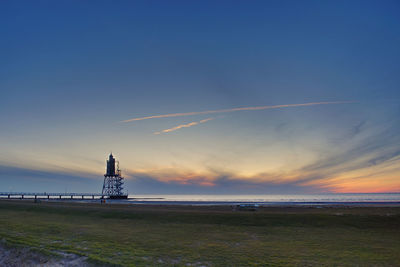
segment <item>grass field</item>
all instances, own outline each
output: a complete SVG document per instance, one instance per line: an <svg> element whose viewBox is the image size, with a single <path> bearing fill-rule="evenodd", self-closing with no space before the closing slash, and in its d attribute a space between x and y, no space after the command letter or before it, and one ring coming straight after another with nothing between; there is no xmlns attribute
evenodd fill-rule
<svg viewBox="0 0 400 267"><path fill-rule="evenodd" d="M13 246L28 246L44 253L59 251L88 256L88 261L100 265L112 264L126 266L314 266L400 266L400 207L347 207L336 208L278 207L262 208L257 212L232 211L230 207L215 206L211 207L126 205L45 202L35 203L28 201L9 201L1 200L0 205L0 239Z"/></svg>

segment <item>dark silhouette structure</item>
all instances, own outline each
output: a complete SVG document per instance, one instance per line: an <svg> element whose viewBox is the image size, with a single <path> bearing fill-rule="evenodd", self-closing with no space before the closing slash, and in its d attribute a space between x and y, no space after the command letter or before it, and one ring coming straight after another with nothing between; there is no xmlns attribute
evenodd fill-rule
<svg viewBox="0 0 400 267"><path fill-rule="evenodd" d="M111 199L127 199L127 194L123 194L123 187L124 179L121 175L121 172L119 168L119 163L117 160L117 169L115 165L116 161L111 152L107 161L107 166L106 173L104 176L104 180L102 192L103 197L107 197Z"/></svg>

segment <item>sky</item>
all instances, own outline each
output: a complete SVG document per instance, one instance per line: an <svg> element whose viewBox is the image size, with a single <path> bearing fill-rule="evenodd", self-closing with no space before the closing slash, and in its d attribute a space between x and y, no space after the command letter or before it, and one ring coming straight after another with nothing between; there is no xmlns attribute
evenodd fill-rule
<svg viewBox="0 0 400 267"><path fill-rule="evenodd" d="M128 194L298 194L400 192L400 2L386 0L336 1L285 1L49 1L10 1L0 1L0 191L57 192L100 192L108 156L111 151L119 161Z"/></svg>

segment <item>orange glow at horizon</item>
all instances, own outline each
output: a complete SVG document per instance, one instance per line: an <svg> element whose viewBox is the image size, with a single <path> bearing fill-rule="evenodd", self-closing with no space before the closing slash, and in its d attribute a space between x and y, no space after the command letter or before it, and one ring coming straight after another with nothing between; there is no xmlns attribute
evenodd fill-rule
<svg viewBox="0 0 400 267"><path fill-rule="evenodd" d="M391 172L387 172L380 178L373 175L369 177L366 174L364 177L360 171L351 172L341 175L333 176L329 178L318 179L304 182L301 181L307 178L307 174L301 174L298 172L286 173L282 173L274 175L261 174L249 176L229 176L229 181L235 181L248 182L252 184L268 185L281 185L290 184L298 182L298 185L303 187L311 186L315 188L319 188L321 192L342 193L383 193L400 192L400 180L396 170ZM131 178L134 178L135 174L143 174L151 176L152 178L165 183L175 183L185 185L195 185L207 187L213 187L218 185L219 174L207 172L196 172L185 170L176 170L172 168L160 169L133 171ZM367 172L365 169L363 172Z"/></svg>
<svg viewBox="0 0 400 267"><path fill-rule="evenodd" d="M232 160L209 166L201 163L205 160L197 153L193 158L183 153L181 158L171 160L162 155L156 155L151 162L137 163L137 158L131 158L127 155L117 155L118 159L123 159L121 166L124 178L135 180L135 176L141 176L156 180L162 183L169 184L191 185L206 188L221 186L225 183L236 183L262 186L266 188L270 185L294 185L300 187L316 189L317 192L347 193L373 193L400 192L400 157L396 157L386 161L366 167L350 168L353 163L358 165L375 157L372 154L357 158L334 167L320 170L304 171L304 167L316 161L316 157L311 153L306 158L302 157L302 161L291 164L278 160L276 161L270 160L269 155L273 154L276 158L280 158L275 152L278 148L270 149L267 154L256 153L250 154L245 158L238 158L231 156ZM97 160L77 158L73 156L67 157L63 155L58 157L54 156L50 157L31 153L37 157L31 157L30 161L25 161L24 165L15 167L34 169L39 171L59 173L92 178L101 180L104 172L106 158ZM281 148L283 160L285 155L291 153ZM161 163L160 158L166 160Z"/></svg>

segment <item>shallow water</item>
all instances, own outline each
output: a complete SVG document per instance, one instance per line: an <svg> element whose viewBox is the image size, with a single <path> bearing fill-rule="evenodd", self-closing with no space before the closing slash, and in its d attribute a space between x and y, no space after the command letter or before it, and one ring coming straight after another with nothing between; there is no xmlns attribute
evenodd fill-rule
<svg viewBox="0 0 400 267"><path fill-rule="evenodd" d="M400 202L400 193L379 193L363 194L357 193L359 194L328 194L306 195L294 195L290 194L282 195L129 195L129 202L152 203L175 203L179 202L188 203L214 203L219 204L245 202L266 204L271 203L355 203L353 202L362 203L383 203Z"/></svg>

